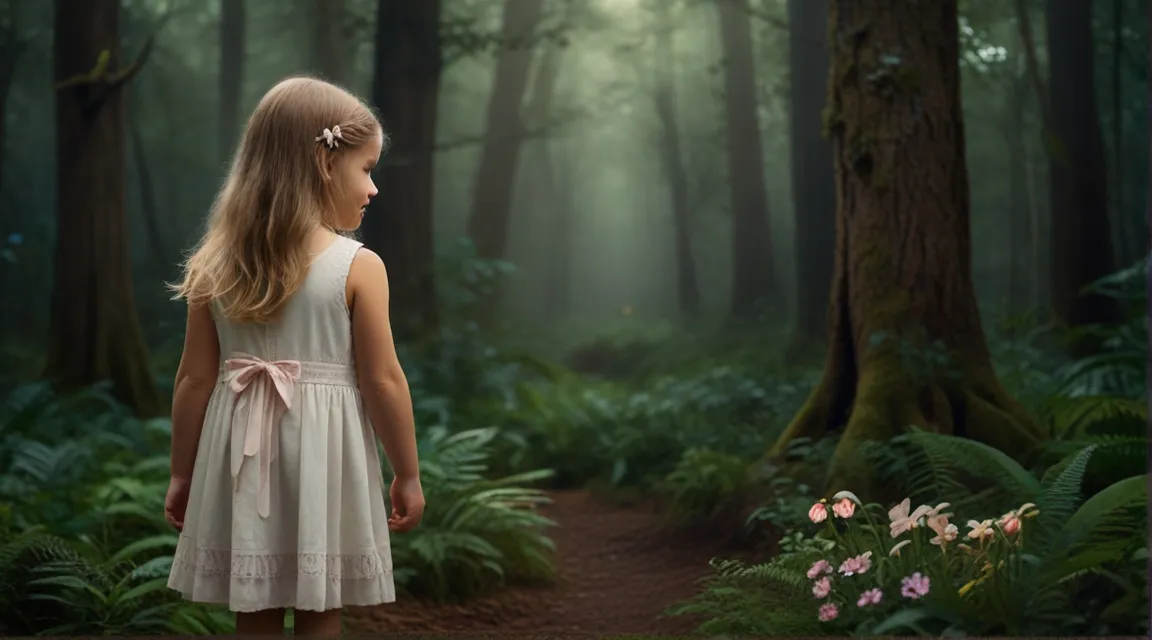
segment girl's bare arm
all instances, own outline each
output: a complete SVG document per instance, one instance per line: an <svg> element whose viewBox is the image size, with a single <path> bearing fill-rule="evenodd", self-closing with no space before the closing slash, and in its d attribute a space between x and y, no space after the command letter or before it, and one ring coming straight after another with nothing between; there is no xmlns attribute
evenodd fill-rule
<svg viewBox="0 0 1152 640"><path fill-rule="evenodd" d="M359 386L368 416L384 448L396 478L417 480L419 476L413 409L408 383L397 356L389 316L389 290L385 265L376 253L362 248L353 260L348 276L346 296L351 310L353 340Z"/></svg>
<svg viewBox="0 0 1152 640"><path fill-rule="evenodd" d="M172 432L171 475L175 478L190 480L206 411L218 377L219 367L219 342L214 322L208 305L189 306L184 347L176 376L172 406Z"/></svg>

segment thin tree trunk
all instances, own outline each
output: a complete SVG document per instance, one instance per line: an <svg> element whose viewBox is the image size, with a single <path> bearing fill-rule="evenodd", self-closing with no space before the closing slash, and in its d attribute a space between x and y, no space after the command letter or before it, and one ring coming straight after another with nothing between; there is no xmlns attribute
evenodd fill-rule
<svg viewBox="0 0 1152 640"><path fill-rule="evenodd" d="M1127 237L1130 233L1128 222L1129 216L1124 205L1125 179L1124 171L1123 106L1122 60L1123 52L1123 5L1126 0L1112 0L1112 31L1113 41L1111 67L1112 118L1114 149L1112 173L1114 186L1112 202L1113 220L1113 233L1112 242L1118 263L1126 263L1131 254Z"/></svg>
<svg viewBox="0 0 1152 640"><path fill-rule="evenodd" d="M158 205L155 195L152 178L147 160L145 147L137 117L133 117L138 111L138 106L128 119L127 126L129 130L139 189L141 212L148 239L149 253L155 266L161 269L172 261L166 249L158 218Z"/></svg>
<svg viewBox="0 0 1152 640"><path fill-rule="evenodd" d="M221 0L221 10L219 80L218 149L222 162L228 163L239 141L241 101L246 50L246 0Z"/></svg>
<svg viewBox="0 0 1152 640"><path fill-rule="evenodd" d="M528 44L542 15L543 0L505 0L503 15L502 35L508 47L498 58L487 113L486 137L478 165L467 231L482 259L505 260L516 172L525 129L521 112L532 58L532 51Z"/></svg>
<svg viewBox="0 0 1152 640"><path fill-rule="evenodd" d="M1050 66L1048 99L1050 106L1052 135L1058 143L1050 160L1050 179L1052 222L1051 278L1053 307L1057 317L1070 328L1114 320L1118 309L1112 301L1100 295L1081 295L1081 288L1115 270L1107 199L1105 155L1097 106L1092 21L1092 2L1088 0L1047 0L1047 36ZM1072 346L1075 352L1093 348L1087 342Z"/></svg>
<svg viewBox="0 0 1152 640"><path fill-rule="evenodd" d="M440 0L378 0L372 97L393 143L377 172L380 194L370 205L363 224L363 238L367 246L379 253L389 271L393 327L399 340L410 341L437 334L439 320L434 276L433 191L434 148L442 62Z"/></svg>
<svg viewBox="0 0 1152 640"><path fill-rule="evenodd" d="M343 32L343 23L346 15L345 0L310 0L310 40L312 67L319 76L332 83L342 86L348 82L350 57L347 45L348 41Z"/></svg>
<svg viewBox="0 0 1152 640"><path fill-rule="evenodd" d="M1026 268L1033 253L1032 248L1034 238L1031 232L1031 212L1033 208L1030 199L1028 180L1029 160L1026 152L1025 141L1026 126L1024 114L1024 103L1028 94L1027 78L1019 73L1011 78L1010 90L1006 92L1006 103L1001 134L1006 146L1006 167L1009 185L1008 222L1008 306L1010 313L1017 315L1025 313L1029 306L1029 272Z"/></svg>
<svg viewBox="0 0 1152 640"><path fill-rule="evenodd" d="M654 100L659 123L660 155L661 163L670 191L669 195L673 216L677 278L678 307L681 313L692 317L700 311L700 295L696 266L691 245L688 177L683 158L678 119L676 113L673 62L675 58L671 29L668 25L666 5L660 5L658 12L660 28L656 35L655 47L656 77Z"/></svg>
<svg viewBox="0 0 1152 640"><path fill-rule="evenodd" d="M827 100L829 59L827 40L828 28L828 0L788 0L789 29L791 172L794 207L796 243L795 251L797 286L795 322L787 360L795 362L817 345L828 326L828 307L835 248L835 189L831 143L824 137L821 116Z"/></svg>
<svg viewBox="0 0 1152 640"><path fill-rule="evenodd" d="M546 221L546 232L541 233L537 242L544 273L542 311L546 320L556 321L568 312L569 304L572 246L570 234L572 206L566 190L561 186L570 179L558 171L554 159L553 141L548 137L542 137L528 148L533 160L530 165L539 177L539 185L533 192L539 203L535 210L551 212ZM539 56L524 119L535 129L540 130L553 115L557 89L565 48L555 44L546 44ZM550 236L552 240L545 240L543 236Z"/></svg>
<svg viewBox="0 0 1152 640"><path fill-rule="evenodd" d="M4 160L3 145L6 139L7 101L14 79L17 66L25 48L25 42L17 39L14 33L3 34L10 40L0 45L0 188L3 188L4 166Z"/></svg>
<svg viewBox="0 0 1152 640"><path fill-rule="evenodd" d="M829 347L823 378L769 454L779 457L796 437L819 438L843 425L845 429L830 464L829 486L867 486L867 471L849 464L861 441L890 439L909 425L969 437L1013 454L1022 454L1038 442L1038 432L1024 409L1003 389L990 362L971 279L970 202L960 95L957 0L914 2L906 0L833 0L830 7L831 75L827 122L834 154L837 201L837 244L831 297ZM905 366L902 355L907 345L922 353L938 344L946 348L947 366L923 372Z"/></svg>
<svg viewBox="0 0 1152 640"><path fill-rule="evenodd" d="M733 262L732 315L737 318L749 318L760 305L778 294L769 226L769 210L759 123L755 65L752 52L751 26L747 9L730 0L717 0L724 65L725 108L732 221Z"/></svg>
<svg viewBox="0 0 1152 640"><path fill-rule="evenodd" d="M56 0L54 28L54 72L56 83L57 240L46 375L67 390L110 379L113 394L143 416L156 415L161 408L133 299L125 202L125 161L122 87L142 64L122 65L119 42L119 0Z"/></svg>

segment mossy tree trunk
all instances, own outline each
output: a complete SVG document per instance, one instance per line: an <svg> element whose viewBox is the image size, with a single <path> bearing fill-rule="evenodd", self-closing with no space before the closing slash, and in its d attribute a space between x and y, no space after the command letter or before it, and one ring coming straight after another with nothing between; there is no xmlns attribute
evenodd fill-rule
<svg viewBox="0 0 1152 640"><path fill-rule="evenodd" d="M362 234L365 244L380 255L389 271L393 328L398 340L409 342L436 334L439 322L434 275L435 252L433 226L433 177L435 137L443 56L441 42L441 0L378 0L374 67L372 83L372 102L379 111L392 144L376 171L379 194L370 204L363 223Z"/></svg>
<svg viewBox="0 0 1152 640"><path fill-rule="evenodd" d="M850 464L861 441L890 439L912 425L980 440L1011 454L1019 454L1038 441L1034 422L1001 385L991 364L971 281L969 192L959 86L957 0L832 0L830 7L831 66L826 127L832 142L836 184L836 245L828 328L829 350L822 380L768 455L778 457L796 437L819 438L843 426L843 436L831 461L829 483L865 480L868 471Z"/></svg>
<svg viewBox="0 0 1152 640"><path fill-rule="evenodd" d="M123 88L143 63L143 56L133 64L124 64L119 51L119 0L55 0L54 67L56 94L57 236L46 376L68 390L110 380L113 395L143 416L158 415L160 404L133 298L129 243L127 230Z"/></svg>

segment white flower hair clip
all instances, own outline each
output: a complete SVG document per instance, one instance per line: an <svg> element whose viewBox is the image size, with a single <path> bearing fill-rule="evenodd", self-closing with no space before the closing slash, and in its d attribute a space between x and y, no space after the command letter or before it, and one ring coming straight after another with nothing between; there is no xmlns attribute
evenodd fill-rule
<svg viewBox="0 0 1152 640"><path fill-rule="evenodd" d="M330 129L326 128L323 130L321 135L316 137L314 141L319 141L324 140L329 149L332 149L338 146L337 139L342 139L341 128L337 125Z"/></svg>

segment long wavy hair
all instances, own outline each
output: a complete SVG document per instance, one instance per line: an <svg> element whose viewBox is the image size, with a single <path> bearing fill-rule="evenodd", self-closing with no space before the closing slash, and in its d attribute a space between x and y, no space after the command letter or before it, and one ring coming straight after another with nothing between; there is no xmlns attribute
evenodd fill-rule
<svg viewBox="0 0 1152 640"><path fill-rule="evenodd" d="M364 102L338 86L310 77L292 77L279 82L262 97L247 124L227 177L212 206L206 231L184 263L182 281L169 286L176 295L194 305L212 303L219 315L237 322L267 323L274 320L286 302L301 285L311 262L305 239L319 224L334 230L335 203L341 201L342 187L334 170L340 156L384 134L378 118ZM324 130L337 126L341 135L332 149L322 137Z"/></svg>

